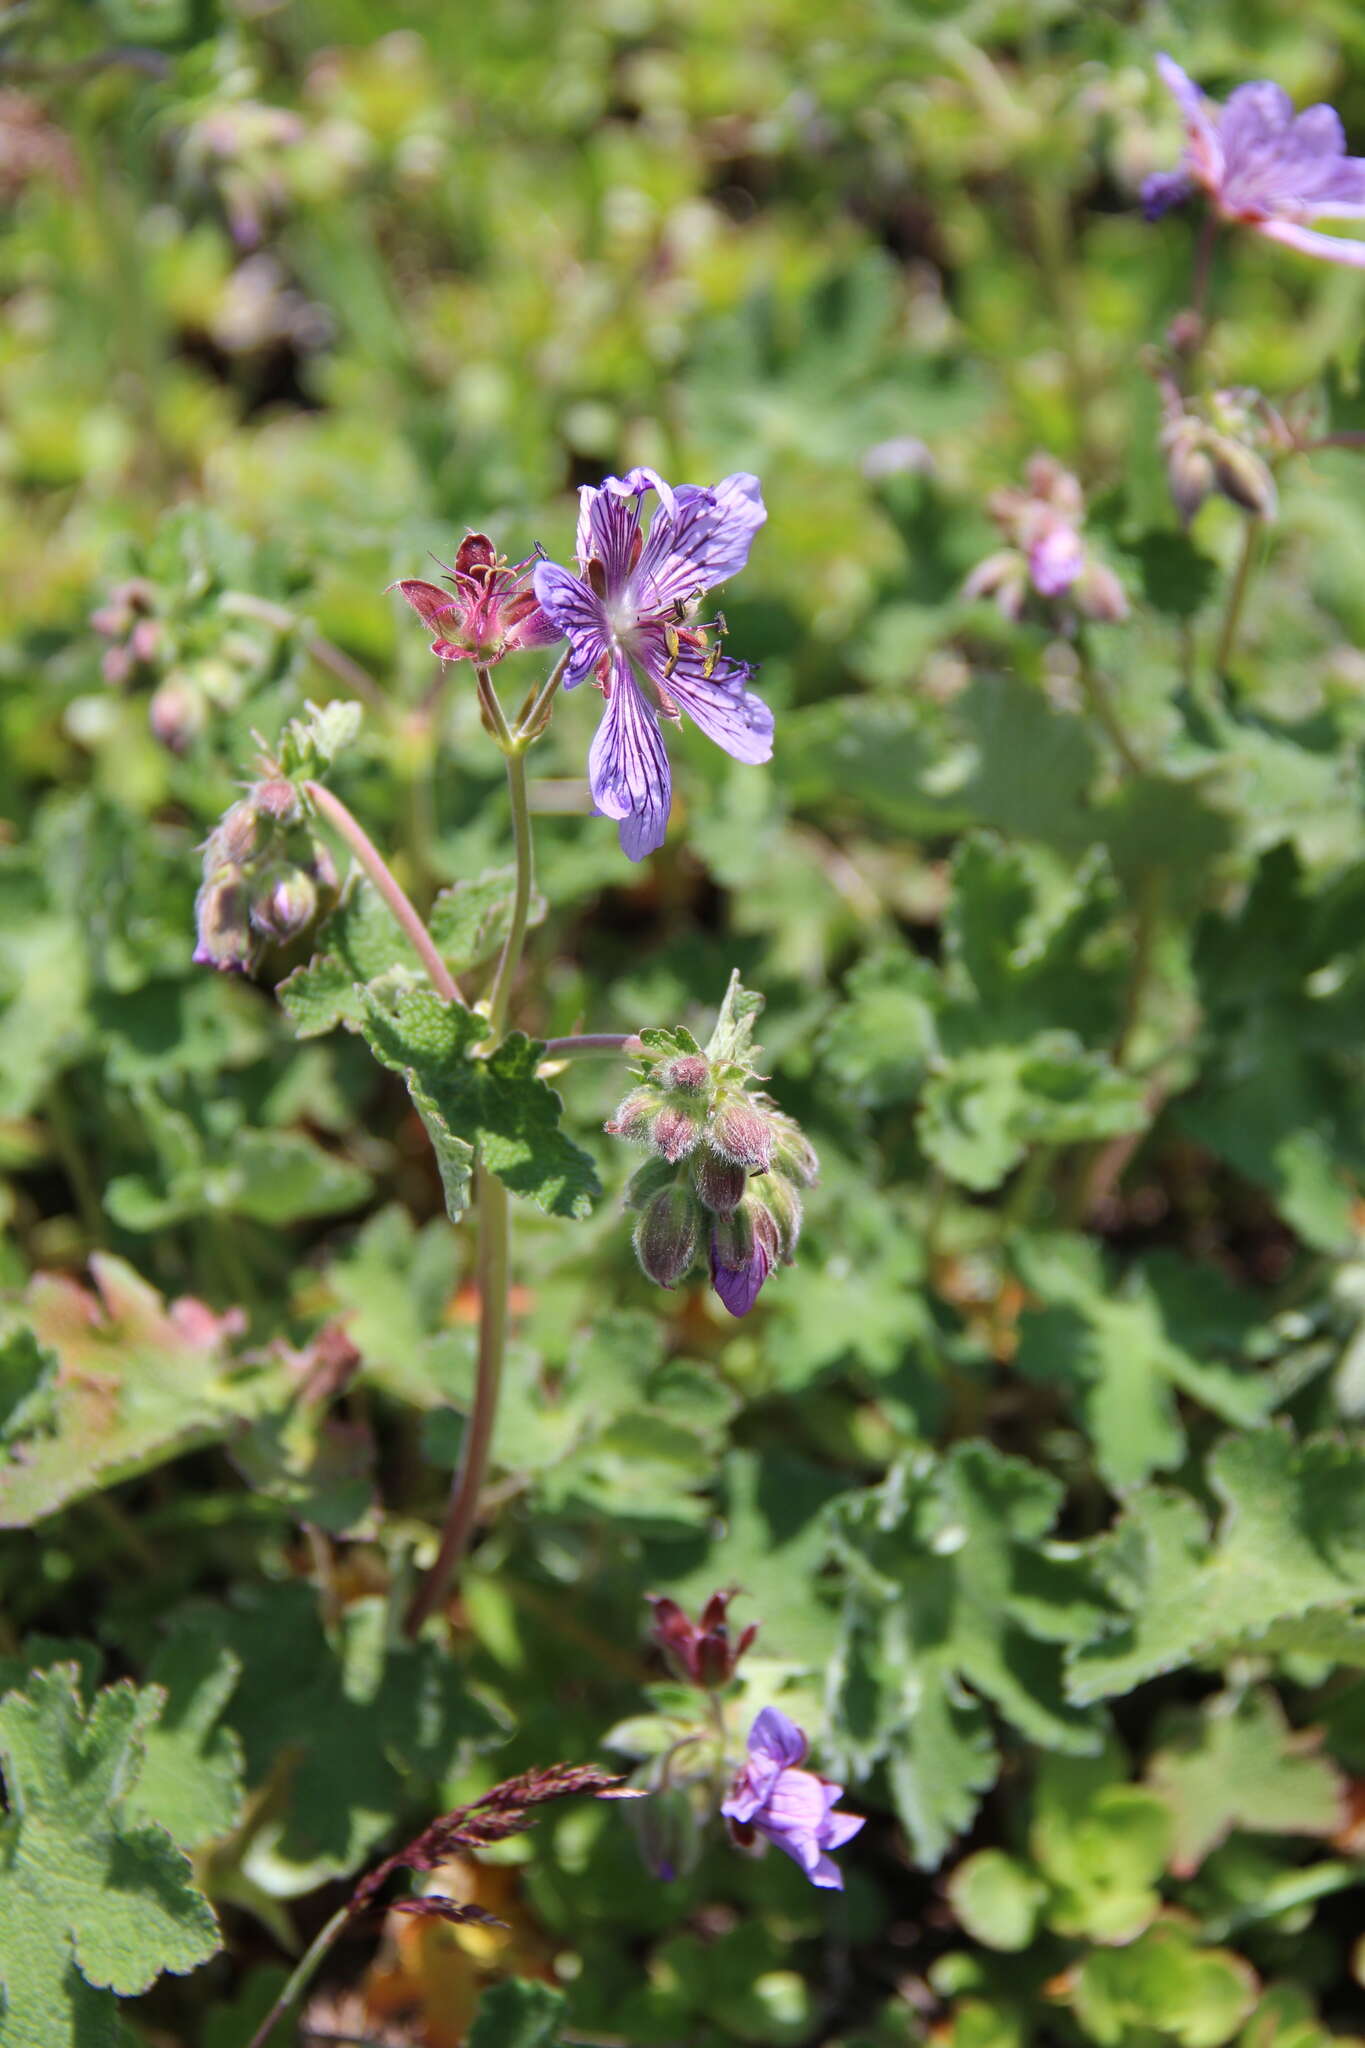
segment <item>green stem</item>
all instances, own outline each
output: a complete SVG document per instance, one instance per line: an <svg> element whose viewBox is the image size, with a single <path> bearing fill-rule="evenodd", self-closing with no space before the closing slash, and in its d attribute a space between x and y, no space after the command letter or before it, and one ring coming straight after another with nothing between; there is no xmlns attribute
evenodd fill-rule
<svg viewBox="0 0 1365 2048"><path fill-rule="evenodd" d="M1125 770L1131 775L1142 775L1143 765L1126 734L1114 708L1106 682L1094 666L1084 636L1078 633L1076 643L1080 679L1088 710L1111 742Z"/></svg>
<svg viewBox="0 0 1365 2048"><path fill-rule="evenodd" d="M633 1043L634 1034L596 1033L553 1038L544 1041L543 1062L569 1059L596 1054L619 1054Z"/></svg>
<svg viewBox="0 0 1365 2048"><path fill-rule="evenodd" d="M571 650L566 650L554 667L546 681L518 721L515 738L518 743L524 746L537 737L548 716L550 705L559 687L567 667Z"/></svg>
<svg viewBox="0 0 1365 2048"><path fill-rule="evenodd" d="M480 1160L475 1177L478 1222L477 1283L479 1302L479 1331L475 1390L459 1465L452 1487L437 1555L404 1620L405 1634L413 1637L439 1605L462 1558L476 1522L483 1479L490 1455L501 1381L507 1327L510 1232L510 1203L504 1184Z"/></svg>
<svg viewBox="0 0 1365 2048"><path fill-rule="evenodd" d="M381 855L356 818L334 793L318 782L306 781L301 787L313 806L345 841L412 944L427 971L433 987L447 1001L463 1005L462 994L419 915Z"/></svg>
<svg viewBox="0 0 1365 2048"><path fill-rule="evenodd" d="M533 851L524 754L521 749L507 752L508 789L514 835L515 883L512 915L494 978L489 1003L490 1036L496 1044L504 1035L512 985L520 962L526 932L533 876Z"/></svg>
<svg viewBox="0 0 1365 2048"><path fill-rule="evenodd" d="M105 1240L105 1221L100 1193L77 1129L70 1102L63 1091L68 1081L58 1081L47 1100L44 1112L55 1152L68 1180L82 1226L91 1245L98 1246Z"/></svg>
<svg viewBox="0 0 1365 2048"><path fill-rule="evenodd" d="M503 752L509 755L515 744L514 738L505 716L488 668L480 665L476 670L478 693L488 729Z"/></svg>
<svg viewBox="0 0 1365 2048"><path fill-rule="evenodd" d="M297 2002L311 1981L321 1963L344 1929L350 1917L349 1901L329 1919L306 1951L248 2044L246 2048L264 2048L280 2020Z"/></svg>
<svg viewBox="0 0 1365 2048"><path fill-rule="evenodd" d="M1241 550L1223 619L1214 658L1215 674L1226 676L1238 630L1262 524L1259 518L1248 516L1245 523Z"/></svg>

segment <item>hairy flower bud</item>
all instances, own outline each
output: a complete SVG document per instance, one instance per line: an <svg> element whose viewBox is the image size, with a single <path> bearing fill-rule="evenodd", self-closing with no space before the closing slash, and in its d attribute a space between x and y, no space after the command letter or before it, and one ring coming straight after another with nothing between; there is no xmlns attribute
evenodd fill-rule
<svg viewBox="0 0 1365 2048"><path fill-rule="evenodd" d="M634 1234L634 1246L644 1273L664 1289L672 1289L695 1263L701 1242L701 1212L689 1188L676 1184L653 1197L641 1215Z"/></svg>
<svg viewBox="0 0 1365 2048"><path fill-rule="evenodd" d="M704 1141L694 1154L691 1171L693 1186L698 1197L707 1209L719 1214L726 1214L737 1208L745 1190L748 1175L744 1166L723 1156L708 1142Z"/></svg>
<svg viewBox="0 0 1365 2048"><path fill-rule="evenodd" d="M799 1195L789 1181L775 1173L763 1178L762 1198L777 1227L778 1235L778 1254L782 1264L793 1264L803 1221L803 1206Z"/></svg>
<svg viewBox="0 0 1365 2048"><path fill-rule="evenodd" d="M203 884L196 898L197 942L193 956L195 962L221 970L245 972L251 965L255 949L250 923L247 889L241 876L232 868L223 868Z"/></svg>
<svg viewBox="0 0 1365 2048"><path fill-rule="evenodd" d="M713 1145L725 1157L753 1172L766 1173L772 1164L773 1134L769 1118L747 1101L733 1099L722 1104L712 1119L710 1134Z"/></svg>
<svg viewBox="0 0 1365 2048"><path fill-rule="evenodd" d="M1203 443L1204 430L1197 420L1182 415L1163 433L1162 440L1166 456L1167 478L1173 502L1183 524L1189 524L1216 485L1213 463Z"/></svg>
<svg viewBox="0 0 1365 2048"><path fill-rule="evenodd" d="M1208 448L1217 485L1222 494L1243 509L1260 518L1273 519L1277 511L1278 499L1274 480L1265 462L1249 448L1225 435L1216 434L1209 437Z"/></svg>
<svg viewBox="0 0 1365 2048"><path fill-rule="evenodd" d="M1074 596L1081 613L1088 618L1102 622L1117 622L1128 618L1129 607L1126 595L1116 574L1106 565L1091 559L1074 587Z"/></svg>
<svg viewBox="0 0 1365 2048"><path fill-rule="evenodd" d="M212 833L206 847L206 864L211 860L228 865L245 866L262 850L269 836L258 813L249 801L243 800L231 806Z"/></svg>
<svg viewBox="0 0 1365 2048"><path fill-rule="evenodd" d="M676 1170L670 1163L652 1155L633 1175L625 1190L624 1205L628 1210L643 1210L653 1198L665 1188L673 1186L676 1180Z"/></svg>
<svg viewBox="0 0 1365 2048"><path fill-rule="evenodd" d="M769 1208L752 1193L747 1193L744 1202L731 1215L714 1218L709 1248L712 1285L730 1314L740 1318L750 1311L780 1254L779 1229Z"/></svg>
<svg viewBox="0 0 1365 2048"><path fill-rule="evenodd" d="M700 1858L703 1840L695 1792L689 1785L661 1781L661 1767L666 1760L655 1759L632 1775L632 1785L648 1791L649 1797L633 1799L626 1808L627 1822L647 1871L657 1879L668 1883L691 1873Z"/></svg>
<svg viewBox="0 0 1365 2048"><path fill-rule="evenodd" d="M789 1117L777 1112L772 1119L775 1140L772 1165L772 1170L797 1185L810 1188L817 1184L819 1176L819 1161L816 1152L797 1123Z"/></svg>
<svg viewBox="0 0 1365 2048"><path fill-rule="evenodd" d="M318 900L316 884L311 876L300 867L290 866L271 875L253 897L250 912L251 922L263 935L279 943L286 943L304 929L316 915Z"/></svg>
<svg viewBox="0 0 1365 2048"><path fill-rule="evenodd" d="M207 720L207 708L201 694L185 681L173 676L161 684L153 693L148 708L149 725L154 737L171 752L181 754L203 730Z"/></svg>
<svg viewBox="0 0 1365 2048"><path fill-rule="evenodd" d="M297 821L299 814L299 803L294 785L288 780L276 777L257 783L249 793L248 800L257 811L281 824L291 824Z"/></svg>
<svg viewBox="0 0 1365 2048"><path fill-rule="evenodd" d="M643 1088L632 1091L619 1105L613 1117L607 1121L604 1127L607 1133L631 1142L646 1143L650 1141L659 1105L656 1096L648 1089Z"/></svg>
<svg viewBox="0 0 1365 2048"><path fill-rule="evenodd" d="M668 1102L658 1112L654 1122L651 1136L654 1147L663 1158L673 1163L680 1161L695 1149L702 1135L703 1125L700 1113Z"/></svg>
<svg viewBox="0 0 1365 2048"><path fill-rule="evenodd" d="M657 1070L657 1080L663 1088L689 1093L700 1093L708 1087L711 1077L710 1064L701 1054L683 1054L663 1062Z"/></svg>

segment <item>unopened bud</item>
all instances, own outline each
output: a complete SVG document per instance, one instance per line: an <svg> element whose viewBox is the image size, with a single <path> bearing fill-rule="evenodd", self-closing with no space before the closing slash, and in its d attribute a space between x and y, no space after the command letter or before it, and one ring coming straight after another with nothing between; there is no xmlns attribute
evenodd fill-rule
<svg viewBox="0 0 1365 2048"><path fill-rule="evenodd" d="M175 754L182 753L203 730L206 722L206 708L199 692L182 680L170 679L160 685L152 695L148 713L151 731L157 740Z"/></svg>
<svg viewBox="0 0 1365 2048"><path fill-rule="evenodd" d="M693 1186L698 1197L708 1210L720 1214L729 1213L737 1207L745 1190L748 1175L744 1166L723 1156L709 1142L703 1142L694 1155L691 1169Z"/></svg>
<svg viewBox="0 0 1365 2048"><path fill-rule="evenodd" d="M684 1784L659 1782L660 1763L657 1759L633 1775L631 1783L649 1791L649 1797L632 1799L626 1807L627 1821L647 1871L657 1879L667 1883L691 1873L699 1859L703 1841L694 1793Z"/></svg>
<svg viewBox="0 0 1365 2048"><path fill-rule="evenodd" d="M1167 442L1167 479L1172 499L1182 523L1189 524L1215 486L1214 464L1202 442L1202 431L1196 421L1183 422L1169 436Z"/></svg>
<svg viewBox="0 0 1365 2048"><path fill-rule="evenodd" d="M1074 597L1082 613L1090 619L1102 622L1119 622L1129 616L1128 599L1116 574L1104 564L1090 560L1074 588Z"/></svg>
<svg viewBox="0 0 1365 2048"><path fill-rule="evenodd" d="M668 1162L657 1157L650 1157L633 1175L625 1190L624 1205L629 1210L642 1210L663 1189L675 1185L676 1169Z"/></svg>
<svg viewBox="0 0 1365 2048"><path fill-rule="evenodd" d="M701 1116L693 1110L667 1102L658 1112L654 1122L651 1136L653 1145L660 1156L671 1163L677 1163L695 1149L701 1137L703 1128Z"/></svg>
<svg viewBox="0 0 1365 2048"><path fill-rule="evenodd" d="M816 1152L794 1119L779 1114L773 1118L775 1137L772 1170L801 1187L814 1187L819 1177L819 1161Z"/></svg>
<svg viewBox="0 0 1365 2048"><path fill-rule="evenodd" d="M607 1133L631 1142L645 1143L649 1142L658 1108L657 1098L648 1089L637 1089L626 1097L604 1127Z"/></svg>
<svg viewBox="0 0 1365 2048"><path fill-rule="evenodd" d="M209 862L216 861L226 865L245 866L263 848L267 836L260 818L251 802L243 800L231 806L215 829L209 841Z"/></svg>
<svg viewBox="0 0 1365 2048"><path fill-rule="evenodd" d="M762 1185L763 1200L776 1225L778 1233L778 1254L783 1264L793 1264L803 1219L803 1205L794 1187L783 1177L775 1173L764 1178Z"/></svg>
<svg viewBox="0 0 1365 2048"><path fill-rule="evenodd" d="M281 823L294 823L297 819L299 810L297 794L292 783L284 778L272 778L255 784L248 799L257 810Z"/></svg>
<svg viewBox="0 0 1365 2048"><path fill-rule="evenodd" d="M250 914L252 924L267 937L279 943L287 943L311 922L317 912L317 889L312 877L301 868L290 867L273 875L252 899Z"/></svg>
<svg viewBox="0 0 1365 2048"><path fill-rule="evenodd" d="M226 971L246 971L251 964L255 948L250 926L247 892L241 877L233 870L222 870L203 884L196 898L197 942L193 957L195 962Z"/></svg>
<svg viewBox="0 0 1365 2048"><path fill-rule="evenodd" d="M687 1093L699 1093L707 1087L710 1080L710 1066L705 1057L699 1054L683 1054L663 1062L657 1070L656 1079L662 1087Z"/></svg>
<svg viewBox="0 0 1365 2048"><path fill-rule="evenodd" d="M1219 490L1234 503L1256 516L1268 520L1275 517L1278 502L1275 482L1265 462L1247 447L1222 435L1210 437L1209 450Z"/></svg>
<svg viewBox="0 0 1365 2048"><path fill-rule="evenodd" d="M696 1262L700 1241L700 1211L689 1189L675 1185L655 1196L641 1215L634 1234L635 1249L644 1273L664 1289L672 1289Z"/></svg>
<svg viewBox="0 0 1365 2048"><path fill-rule="evenodd" d="M766 1173L772 1165L773 1132L768 1118L751 1105L743 1101L730 1100L722 1105L713 1119L710 1133L713 1144L722 1155L752 1172Z"/></svg>

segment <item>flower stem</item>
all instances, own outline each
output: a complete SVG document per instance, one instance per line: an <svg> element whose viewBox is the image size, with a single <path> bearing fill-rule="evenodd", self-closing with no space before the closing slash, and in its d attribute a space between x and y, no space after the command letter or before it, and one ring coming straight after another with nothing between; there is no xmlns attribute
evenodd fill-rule
<svg viewBox="0 0 1365 2048"><path fill-rule="evenodd" d="M493 981L489 1005L490 1035L495 1045L504 1035L512 985L520 962L526 933L533 876L533 853L524 750L516 749L506 755L508 786L514 838L515 880L511 919Z"/></svg>
<svg viewBox="0 0 1365 2048"><path fill-rule="evenodd" d="M502 1182L481 1161L476 1168L478 1242L476 1279L479 1301L479 1330L475 1390L459 1465L452 1487L437 1555L404 1620L405 1634L414 1637L441 1601L466 1548L476 1522L482 1482L490 1453L501 1382L508 1314L510 1211L508 1194Z"/></svg>
<svg viewBox="0 0 1365 2048"><path fill-rule="evenodd" d="M548 714L550 705L566 671L571 650L566 650L554 667L545 683L518 721L515 738L522 747L536 737Z"/></svg>
<svg viewBox="0 0 1365 2048"><path fill-rule="evenodd" d="M299 1999L307 1988L321 1963L344 1929L351 1916L349 1900L326 1923L302 1957L248 2044L246 2048L264 2048L281 2019Z"/></svg>
<svg viewBox="0 0 1365 2048"><path fill-rule="evenodd" d="M1095 667L1083 635L1078 632L1076 642L1079 675L1087 707L1092 717L1110 740L1125 770L1133 776L1144 773L1142 762L1135 752L1114 708L1106 683Z"/></svg>
<svg viewBox="0 0 1365 2048"><path fill-rule="evenodd" d="M563 1060L595 1054L616 1054L625 1050L632 1042L633 1034L595 1033L552 1038L544 1042L543 1061Z"/></svg>
<svg viewBox="0 0 1365 2048"><path fill-rule="evenodd" d="M1236 639L1262 524L1259 518L1249 516L1245 522L1241 552L1230 590L1214 657L1214 672L1220 676L1226 675Z"/></svg>
<svg viewBox="0 0 1365 2048"><path fill-rule="evenodd" d="M447 1001L463 1005L461 992L416 910L385 861L356 818L334 793L318 782L306 781L301 787L312 805L344 840L417 952L437 993Z"/></svg>

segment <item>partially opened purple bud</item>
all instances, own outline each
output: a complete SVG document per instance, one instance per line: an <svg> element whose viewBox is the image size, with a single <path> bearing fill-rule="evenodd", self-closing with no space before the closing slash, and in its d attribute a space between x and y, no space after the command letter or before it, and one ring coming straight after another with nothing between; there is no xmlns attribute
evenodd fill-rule
<svg viewBox="0 0 1365 2048"><path fill-rule="evenodd" d="M709 1250L712 1286L727 1310L737 1318L746 1315L753 1307L763 1286L780 1256L780 1235L775 1220L765 1204L748 1192L741 1206L728 1216L719 1216L713 1219Z"/></svg>
<svg viewBox="0 0 1365 2048"><path fill-rule="evenodd" d="M843 1876L830 1853L852 1839L865 1824L864 1817L835 1810L843 1787L801 1768L809 1749L805 1732L776 1708L766 1708L757 1716L749 1735L747 1760L736 1776L721 1810L741 1844L757 1832L797 1863L815 1887L843 1890Z"/></svg>
<svg viewBox="0 0 1365 2048"><path fill-rule="evenodd" d="M223 869L202 885L196 897L197 942L193 956L195 962L223 971L245 972L251 966L256 949L250 923L248 894L243 878L233 869Z"/></svg>
<svg viewBox="0 0 1365 2048"><path fill-rule="evenodd" d="M265 936L279 943L286 943L307 927L316 914L318 905L317 889L312 877L300 867L291 866L268 877L252 898L250 914L252 924Z"/></svg>

